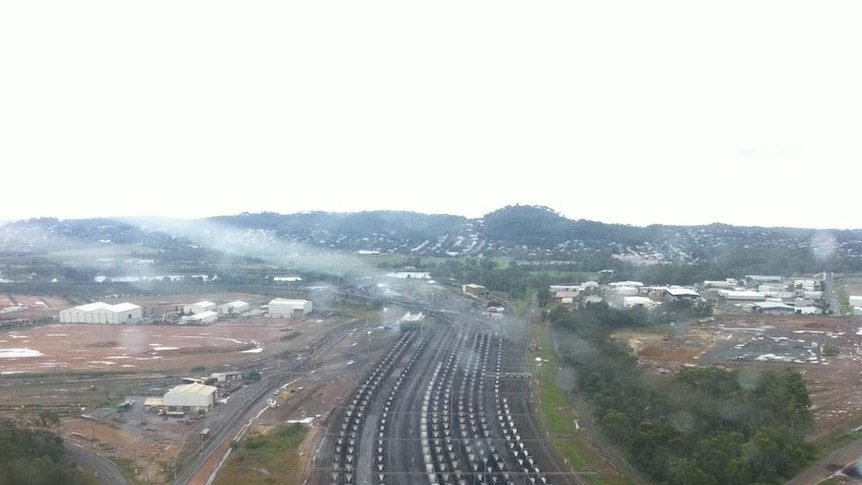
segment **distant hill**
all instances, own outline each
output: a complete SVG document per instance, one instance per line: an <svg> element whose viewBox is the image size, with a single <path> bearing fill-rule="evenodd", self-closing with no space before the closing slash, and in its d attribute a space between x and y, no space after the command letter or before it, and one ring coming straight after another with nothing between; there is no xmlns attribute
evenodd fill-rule
<svg viewBox="0 0 862 485"><path fill-rule="evenodd" d="M238 228L273 230L286 237L295 237L310 236L317 233L325 233L365 237L376 234L385 234L414 239L433 238L459 230L469 221L462 216L444 215L432 215L401 211L368 211L352 213L310 212L286 215L269 212L213 217L209 221Z"/></svg>
<svg viewBox="0 0 862 485"><path fill-rule="evenodd" d="M647 241L649 233L645 228L583 220L572 221L563 217L548 207L540 206L516 205L499 209L484 216L484 234L486 238L510 244L544 247L549 247L569 241L580 241L591 246L598 246L613 243L626 244L640 244Z"/></svg>
<svg viewBox="0 0 862 485"><path fill-rule="evenodd" d="M738 251L744 248L753 258L760 248L783 248L825 255L838 252L847 257L862 256L862 230L827 231L799 228L740 227L723 224L695 226L674 226L654 225L642 227L567 219L547 206L515 205L498 209L478 219L469 219L461 216L394 211L376 211L349 213L312 212L289 214L267 212L230 215L195 220L157 219L68 219L44 218L13 222L0 227L0 252L7 255L34 254L59 249L122 244L154 249L165 255L182 254L187 258L213 258L219 255L259 255L285 251L288 244L306 251L316 247L322 250L424 256L487 256L504 255L521 258L569 260L586 251L596 251L625 260L651 259L660 262L689 263L706 259L716 259L732 249L737 260L746 256Z"/></svg>

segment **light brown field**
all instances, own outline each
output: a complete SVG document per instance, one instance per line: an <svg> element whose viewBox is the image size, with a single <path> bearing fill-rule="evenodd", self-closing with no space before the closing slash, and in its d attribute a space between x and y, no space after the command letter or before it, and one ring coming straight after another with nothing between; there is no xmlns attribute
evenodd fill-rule
<svg viewBox="0 0 862 485"><path fill-rule="evenodd" d="M862 336L856 334L862 323L858 318L827 316L798 316L739 315L717 317L715 321L704 325L693 324L673 335L627 331L616 334L616 338L629 344L643 365L662 373L675 372L685 365L720 365L730 368L762 369L791 367L801 371L810 391L816 431L811 439L822 439L853 424L862 413L862 356L859 349ZM771 342L788 341L797 345L801 341L809 342L816 338L828 342L838 348L838 356L824 357L815 362L799 361L786 362L757 360L753 355L769 353L768 346ZM767 348L738 360L734 356L746 353L734 348L758 336L762 336Z"/></svg>

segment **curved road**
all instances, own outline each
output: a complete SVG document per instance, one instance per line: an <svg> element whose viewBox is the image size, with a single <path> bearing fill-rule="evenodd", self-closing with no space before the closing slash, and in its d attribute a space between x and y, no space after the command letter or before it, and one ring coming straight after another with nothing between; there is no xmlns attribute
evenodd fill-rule
<svg viewBox="0 0 862 485"><path fill-rule="evenodd" d="M101 485L124 485L128 483L115 463L94 451L87 449L75 444L65 442L64 446L70 457L77 464L93 473Z"/></svg>

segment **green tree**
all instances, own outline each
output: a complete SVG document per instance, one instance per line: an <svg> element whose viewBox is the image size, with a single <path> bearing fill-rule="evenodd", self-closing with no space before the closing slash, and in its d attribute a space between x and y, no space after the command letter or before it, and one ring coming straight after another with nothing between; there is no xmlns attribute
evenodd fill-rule
<svg viewBox="0 0 862 485"><path fill-rule="evenodd" d="M671 485L716 485L717 483L715 479L700 469L695 461L687 458L673 458L670 460L668 474L669 474L668 483Z"/></svg>

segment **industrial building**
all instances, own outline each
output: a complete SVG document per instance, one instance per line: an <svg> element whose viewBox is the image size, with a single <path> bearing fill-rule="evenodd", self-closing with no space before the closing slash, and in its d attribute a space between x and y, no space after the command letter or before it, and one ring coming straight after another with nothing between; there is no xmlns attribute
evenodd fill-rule
<svg viewBox="0 0 862 485"><path fill-rule="evenodd" d="M796 313L796 308L781 302L767 301L762 301L760 302L756 302L752 304L753 311L759 313L768 314L787 315Z"/></svg>
<svg viewBox="0 0 862 485"><path fill-rule="evenodd" d="M212 302L208 301L201 301L196 303L191 304L183 306L183 314L190 315L200 313L207 311L216 311L216 304Z"/></svg>
<svg viewBox="0 0 862 485"><path fill-rule="evenodd" d="M196 383L180 385L166 392L163 398L163 404L168 412L200 413L210 411L215 404L217 387Z"/></svg>
<svg viewBox="0 0 862 485"><path fill-rule="evenodd" d="M227 303L218 306L218 313L222 315L239 315L246 312L250 310L250 305L246 302L237 300Z"/></svg>
<svg viewBox="0 0 862 485"><path fill-rule="evenodd" d="M197 324L197 325L214 323L218 320L219 314L214 311L203 311L205 312L196 313L189 315L183 316L180 320L179 324Z"/></svg>
<svg viewBox="0 0 862 485"><path fill-rule="evenodd" d="M489 293L486 287L481 285L472 283L462 284L462 292L465 294L477 296L485 296Z"/></svg>
<svg viewBox="0 0 862 485"><path fill-rule="evenodd" d="M425 315L421 312L417 313L413 313L407 312L399 321L399 327L402 332L407 331L418 331L422 329L422 324L425 319Z"/></svg>
<svg viewBox="0 0 862 485"><path fill-rule="evenodd" d="M624 296L623 299L623 307L625 308L642 307L648 309L654 308L660 304L647 297L637 296Z"/></svg>
<svg viewBox="0 0 862 485"><path fill-rule="evenodd" d="M663 298L667 301L672 302L683 301L697 301L701 299L701 295L692 289L680 287L670 287L664 289Z"/></svg>
<svg viewBox="0 0 862 485"><path fill-rule="evenodd" d="M113 324L138 323L142 321L143 317L143 312L140 306L130 303L122 303L113 305L102 302L95 302L60 311L59 317L61 323L80 323Z"/></svg>
<svg viewBox="0 0 862 485"><path fill-rule="evenodd" d="M268 305L268 312L270 317L277 318L302 316L307 315L312 312L313 306L311 301L302 299L291 299L277 298L270 301Z"/></svg>
<svg viewBox="0 0 862 485"><path fill-rule="evenodd" d="M745 290L719 290L718 293L728 301L766 301L766 295L755 291Z"/></svg>

